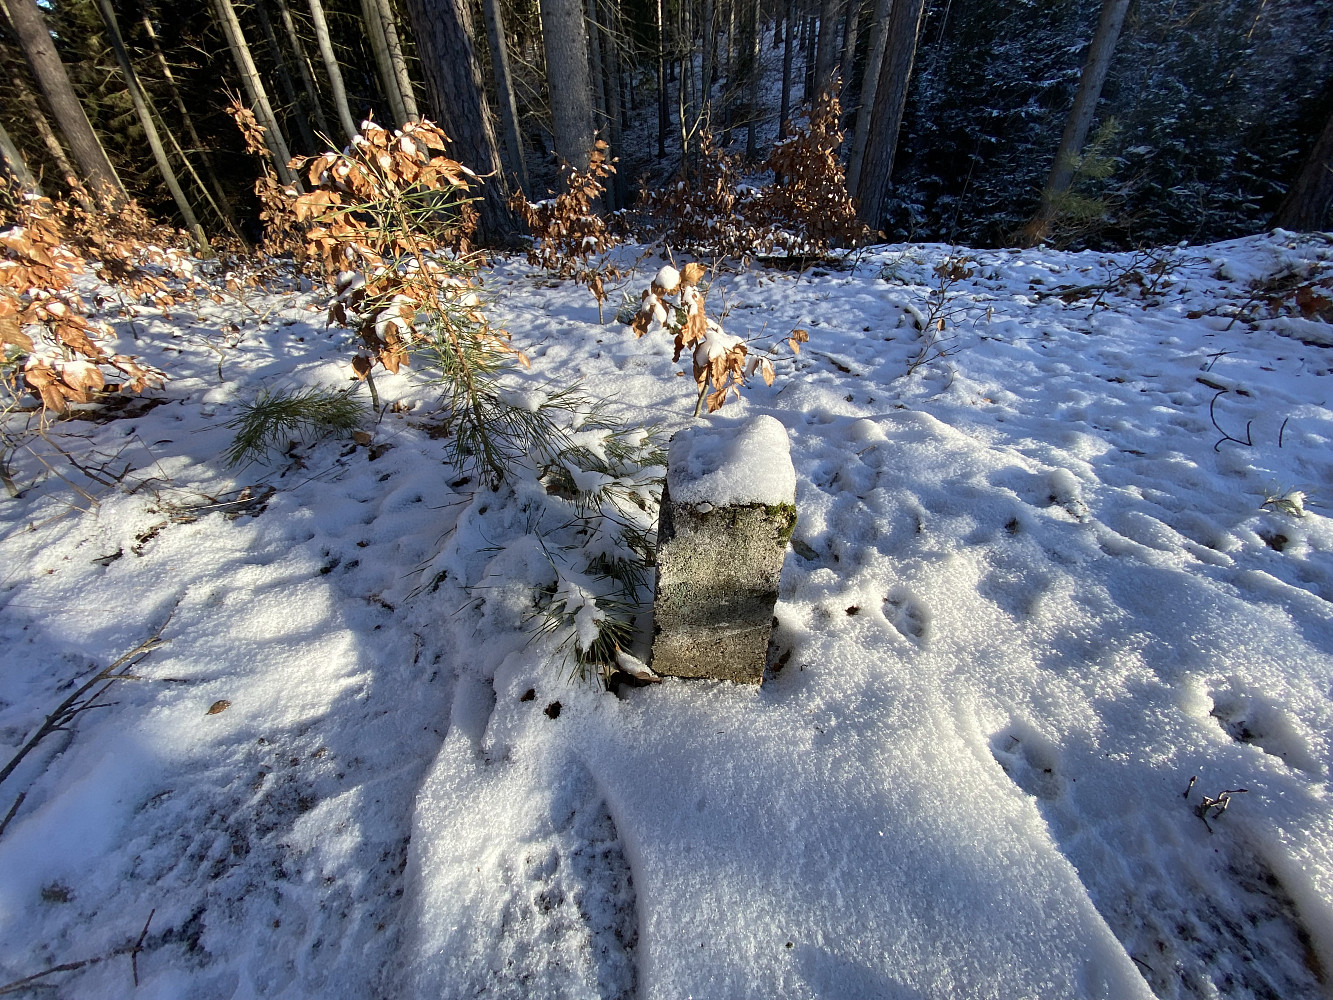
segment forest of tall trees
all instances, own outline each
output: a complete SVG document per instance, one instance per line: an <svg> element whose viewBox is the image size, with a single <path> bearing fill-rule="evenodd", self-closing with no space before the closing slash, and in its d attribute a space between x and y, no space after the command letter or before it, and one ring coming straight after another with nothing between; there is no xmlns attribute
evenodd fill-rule
<svg viewBox="0 0 1333 1000"><path fill-rule="evenodd" d="M236 98L256 113L279 181L298 184L289 160L348 142L366 116L395 127L425 115L445 127L457 158L487 178L480 208L482 241L513 244L522 229L507 203L515 189L537 199L558 187L560 162L584 167L596 136L620 165L601 207L634 213L638 187L656 188L697 155L706 130L749 171L762 172L767 151L818 93L835 93L844 103L842 158L860 219L889 238L995 245L1049 241L1060 245L1122 247L1179 241L1206 242L1280 225L1308 230L1333 226L1333 6L1313 0L1272 5L1264 0L1026 0L1000 5L974 0L212 0L204 5L153 0L0 0L0 56L7 79L0 121L0 161L18 184L61 196L76 178L103 198L133 197L153 213L189 231L202 251L214 240L256 240L258 206L252 191L259 163L247 154L225 106Z"/></svg>

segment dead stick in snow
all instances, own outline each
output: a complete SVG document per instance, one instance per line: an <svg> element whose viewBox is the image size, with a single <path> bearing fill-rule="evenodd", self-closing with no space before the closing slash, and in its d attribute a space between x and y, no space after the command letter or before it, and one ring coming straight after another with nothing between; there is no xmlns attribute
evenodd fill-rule
<svg viewBox="0 0 1333 1000"><path fill-rule="evenodd" d="M37 985L39 980L63 972L70 972L127 954L131 956L132 970L135 988L139 986L137 966L137 955L144 950L143 944L155 912L155 907L150 914L137 940L132 944L123 945L106 954L82 960L61 964L12 982L0 986L0 995L16 993L30 989Z"/></svg>
<svg viewBox="0 0 1333 1000"><path fill-rule="evenodd" d="M70 695L47 717L45 721L0 772L0 784L8 779L24 758L48 736L67 727L80 713L97 706L98 699L117 680L134 679L129 670L144 658L147 654L163 645L162 633L171 619L169 614L165 622L148 638L89 679ZM89 695L99 684L103 686Z"/></svg>

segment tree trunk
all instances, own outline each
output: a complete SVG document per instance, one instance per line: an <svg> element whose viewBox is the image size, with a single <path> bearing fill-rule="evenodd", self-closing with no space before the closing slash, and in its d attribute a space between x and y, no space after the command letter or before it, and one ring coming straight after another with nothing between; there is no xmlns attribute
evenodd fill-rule
<svg viewBox="0 0 1333 1000"><path fill-rule="evenodd" d="M797 12L797 0L788 0L785 23L783 50L783 68L780 101L778 140L787 138L787 125L790 114L790 100L794 51L793 33L796 28Z"/></svg>
<svg viewBox="0 0 1333 1000"><path fill-rule="evenodd" d="M761 73L760 56L761 0L746 0L745 22L742 43L746 48L746 64L744 74L746 89L746 158L752 161L756 158L756 127L759 114L759 85Z"/></svg>
<svg viewBox="0 0 1333 1000"><path fill-rule="evenodd" d="M841 14L846 5L845 0L821 0L815 62L814 81L811 96L817 97L830 87L837 71L838 49L841 37L838 31Z"/></svg>
<svg viewBox="0 0 1333 1000"><path fill-rule="evenodd" d="M585 0L585 30L588 40L588 59L592 121L594 134L606 138L607 103L602 68L602 43L603 37L597 10L597 0Z"/></svg>
<svg viewBox="0 0 1333 1000"><path fill-rule="evenodd" d="M144 8L141 22L151 43L158 65L178 113L181 117L191 146L203 159L204 172L213 196L213 204L224 224L232 234L245 243L226 193L218 177L211 153L199 135L193 119L182 97L172 71L159 42L148 11ZM182 150L182 157L188 166L188 159Z"/></svg>
<svg viewBox="0 0 1333 1000"><path fill-rule="evenodd" d="M814 93L816 42L816 33L815 20L813 16L807 15L804 26L803 95L803 99L810 100Z"/></svg>
<svg viewBox="0 0 1333 1000"><path fill-rule="evenodd" d="M856 192L858 217L872 229L878 229L882 221L884 205L890 183L924 7L924 0L895 0L887 26L888 39L877 82L874 105L870 109L869 136Z"/></svg>
<svg viewBox="0 0 1333 1000"><path fill-rule="evenodd" d="M263 0L256 0L253 6L258 18L270 57L273 62L283 96L290 104L297 123L297 128L306 147L306 152L313 154L319 148L307 117L299 102L294 84L288 69Z"/></svg>
<svg viewBox="0 0 1333 1000"><path fill-rule="evenodd" d="M25 160L0 122L0 166L22 192L42 196L42 189L30 171Z"/></svg>
<svg viewBox="0 0 1333 1000"><path fill-rule="evenodd" d="M1080 154L1086 141L1105 79L1109 70L1111 58L1125 19L1130 0L1103 0L1099 21L1080 80L1073 107L1068 117L1049 177L1043 190L1038 211L1023 229L1022 239L1027 246L1035 245L1048 237L1053 223L1059 214L1060 202L1068 192L1075 174Z"/></svg>
<svg viewBox="0 0 1333 1000"><path fill-rule="evenodd" d="M0 45L0 57L14 94L28 119L34 126L66 185L72 188L78 181L78 175L68 158L37 99L16 61L11 58L6 46Z"/></svg>
<svg viewBox="0 0 1333 1000"><path fill-rule="evenodd" d="M340 67L333 49L330 35L321 0L308 0L317 42L326 73L330 81L335 109L341 125L349 142L359 133L359 129L350 111Z"/></svg>
<svg viewBox="0 0 1333 1000"><path fill-rule="evenodd" d="M213 256L206 235L201 227L168 159L134 67L129 58L110 0L98 0L97 4L114 54L156 164L201 255Z"/></svg>
<svg viewBox="0 0 1333 1000"><path fill-rule="evenodd" d="M658 146L657 159L664 159L666 155L666 137L669 127L668 100L665 67L665 32L663 18L663 0L656 0L657 52L657 92L658 114Z"/></svg>
<svg viewBox="0 0 1333 1000"><path fill-rule="evenodd" d="M483 81L471 40L472 33L469 12L463 0L407 0L406 6L424 73L428 102L442 127L452 140L455 157L480 175L488 175L481 187L478 239L483 243L502 244L513 241L517 225L508 207L508 184L501 169L497 144L483 101Z"/></svg>
<svg viewBox="0 0 1333 1000"><path fill-rule="evenodd" d="M106 195L114 204L126 199L125 189L96 136L55 49L44 18L34 0L4 0L4 6L37 82L49 105L84 178L99 196Z"/></svg>
<svg viewBox="0 0 1333 1000"><path fill-rule="evenodd" d="M421 119L413 86L401 45L392 0L374 0L380 16L385 34L390 62L403 103L407 121L415 122Z"/></svg>
<svg viewBox="0 0 1333 1000"><path fill-rule="evenodd" d="M1331 113L1311 153L1273 218L1270 225L1298 231L1319 231L1331 224L1330 211L1333 206L1333 113Z"/></svg>
<svg viewBox="0 0 1333 1000"><path fill-rule="evenodd" d="M389 57L388 44L377 0L361 0L362 19L368 36L378 72L381 88L388 103L394 127L400 127L406 122L406 111L395 73Z"/></svg>
<svg viewBox="0 0 1333 1000"><path fill-rule="evenodd" d="M286 0L277 0L280 16L290 45L296 56L299 71L318 133L331 143L333 132L324 114L320 97L314 78L313 68L297 30Z"/></svg>
<svg viewBox="0 0 1333 1000"><path fill-rule="evenodd" d="M221 23L249 101L261 125L265 127L265 142L269 149L278 176L282 183L290 185L297 182L288 165L291 157L287 144L275 115L234 11L229 0L214 0L214 12Z"/></svg>
<svg viewBox="0 0 1333 1000"><path fill-rule="evenodd" d="M540 0L540 10L545 46L546 66L556 151L559 158L579 170L586 170L593 142L588 47L582 4L577 0Z"/></svg>
<svg viewBox="0 0 1333 1000"><path fill-rule="evenodd" d="M704 34L702 52L702 88L705 102L709 98L716 75L715 64L717 49L716 43L717 27L717 12L715 0L703 0L702 22L704 26Z"/></svg>
<svg viewBox="0 0 1333 1000"><path fill-rule="evenodd" d="M607 118L607 139L611 156L619 156L622 152L620 62L620 55L616 32L612 30L615 23L611 0L598 0L602 5L602 17L604 32L601 48L602 54L601 72L603 76ZM621 176L618 172L609 178L607 188L609 207L613 210L623 207Z"/></svg>
<svg viewBox="0 0 1333 1000"><path fill-rule="evenodd" d="M507 38L500 4L500 0L483 0L483 11L486 22L491 61L495 76L498 95L497 103L505 138L506 165L512 179L519 189L527 191L528 183L519 126L519 121L509 64Z"/></svg>
<svg viewBox="0 0 1333 1000"><path fill-rule="evenodd" d="M857 109L853 142L847 170L847 188L849 192L857 192L861 169L869 136L872 110L876 100L879 77L888 36L888 24L894 0L877 0L874 15L874 26Z"/></svg>
<svg viewBox="0 0 1333 1000"><path fill-rule="evenodd" d="M845 114L850 107L853 85L856 49L858 41L862 0L849 0L845 21L845 27L839 64L842 80L840 104Z"/></svg>

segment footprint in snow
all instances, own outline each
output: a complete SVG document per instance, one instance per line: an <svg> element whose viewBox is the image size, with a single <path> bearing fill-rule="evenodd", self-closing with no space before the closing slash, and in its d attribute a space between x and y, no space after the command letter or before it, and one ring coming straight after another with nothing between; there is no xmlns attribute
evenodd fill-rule
<svg viewBox="0 0 1333 1000"><path fill-rule="evenodd" d="M1187 802L1172 793L1169 805L1124 801L1107 808L1117 790L1115 776L1089 775L1081 785L1065 775L1059 747L1026 722L1018 719L990 737L991 754L1011 781L1034 800L1058 846L1076 869L1092 901L1156 995L1164 1000L1316 1000L1327 995L1328 979L1290 893L1240 827L1223 819L1209 832L1194 811L1198 796Z"/></svg>

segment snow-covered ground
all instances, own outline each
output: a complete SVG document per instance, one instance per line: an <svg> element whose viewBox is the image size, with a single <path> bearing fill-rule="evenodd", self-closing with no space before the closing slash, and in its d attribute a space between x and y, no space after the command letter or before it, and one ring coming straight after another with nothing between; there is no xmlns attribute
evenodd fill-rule
<svg viewBox="0 0 1333 1000"><path fill-rule="evenodd" d="M0 816L24 795L0 837L0 985L62 966L32 987L66 997L954 998L1327 997L1333 969L1333 812L1329 805L1333 692L1333 347L1328 323L1250 295L1251 280L1285 274L1290 288L1333 268L1329 241L1279 234L1155 256L976 251L953 280L935 274L949 247L879 247L840 270L719 272L708 300L728 331L770 343L807 328L810 344L708 421L723 425L770 413L787 428L796 470L799 522L783 571L770 675L760 688L678 680L612 694L571 677L569 664L524 622L539 570L530 478L492 493L441 462L444 444L427 433L433 392L402 377L380 379L381 395L406 403L369 424L370 444L326 438L236 471L221 462L237 407L264 387L344 384L347 335L324 329L321 291L257 292L115 320L123 345L173 375L155 407L133 402L118 420L61 422L52 441L119 483L99 487L39 441L43 460L96 498L95 506L25 452L13 458L22 498L0 500L0 767L87 678L161 631L161 645L0 782ZM695 392L664 339L601 325L588 292L502 260L487 277L491 315L533 359L527 387L581 380L620 419L668 435L690 424ZM650 257L627 287L636 294L661 262ZM944 337L911 369L938 318ZM1230 790L1229 809L1198 810Z"/></svg>

